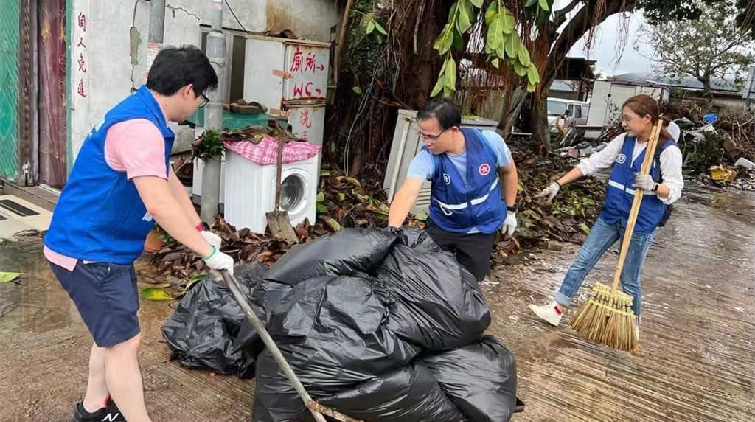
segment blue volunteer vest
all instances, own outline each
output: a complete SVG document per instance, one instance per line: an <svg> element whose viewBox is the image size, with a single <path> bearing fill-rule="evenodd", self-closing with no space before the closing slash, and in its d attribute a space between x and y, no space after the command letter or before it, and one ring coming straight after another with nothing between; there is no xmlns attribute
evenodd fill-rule
<svg viewBox="0 0 755 422"><path fill-rule="evenodd" d="M155 98L146 87L142 87L108 112L100 122L94 126L85 140L54 211L50 227L45 236L45 245L55 252L81 260L122 264L130 264L141 255L146 237L154 223L139 195L133 182L127 179L126 173L113 170L106 162L104 152L106 135L110 127L117 123L134 119L146 119L152 122L161 132L165 141L166 177L169 170L169 159L174 137Z"/></svg>
<svg viewBox="0 0 755 422"><path fill-rule="evenodd" d="M432 222L444 231L456 233L466 233L476 226L481 233L492 234L499 228L504 220L506 212L505 204L501 201L501 192L497 169L495 152L485 141L481 132L477 129L464 128L460 129L465 138L467 159L466 184L447 154L433 155L435 170L432 181L430 215Z"/></svg>
<svg viewBox="0 0 755 422"><path fill-rule="evenodd" d="M619 155L613 167L606 193L606 200L599 217L609 224L613 224L620 220L624 228L626 226L635 193L633 186L636 175L640 172L647 150L641 152L637 158L632 162L633 153L636 142L636 137L626 137ZM654 192L644 192L634 232L641 233L651 233L657 228L666 210L667 205L660 200ZM655 180L659 180L661 170L653 163L650 173ZM670 147L676 147L674 140L669 140L661 146L661 152Z"/></svg>

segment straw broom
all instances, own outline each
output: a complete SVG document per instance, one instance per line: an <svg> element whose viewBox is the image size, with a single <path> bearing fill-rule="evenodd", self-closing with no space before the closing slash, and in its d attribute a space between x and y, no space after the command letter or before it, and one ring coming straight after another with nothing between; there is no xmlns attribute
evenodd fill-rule
<svg viewBox="0 0 755 422"><path fill-rule="evenodd" d="M633 297L618 289L621 275L643 197L643 190L638 188L636 191L623 239L620 256L611 288L601 283L596 283L591 292L587 301L578 310L576 315L570 322L571 327L586 339L604 344L610 347L621 350L635 352L639 352L639 346L635 332L635 317L632 307ZM652 132L647 146L643 163L640 174L645 175L649 174L658 140L664 122L659 119Z"/></svg>

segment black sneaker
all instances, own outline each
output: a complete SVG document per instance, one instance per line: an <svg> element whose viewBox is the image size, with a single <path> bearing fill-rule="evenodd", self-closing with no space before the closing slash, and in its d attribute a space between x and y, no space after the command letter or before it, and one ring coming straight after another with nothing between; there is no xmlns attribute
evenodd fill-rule
<svg viewBox="0 0 755 422"><path fill-rule="evenodd" d="M126 419L124 418L112 399L109 396L106 403L106 407L99 409L92 413L87 412L84 408L81 402L77 404L74 415L73 422L126 422Z"/></svg>

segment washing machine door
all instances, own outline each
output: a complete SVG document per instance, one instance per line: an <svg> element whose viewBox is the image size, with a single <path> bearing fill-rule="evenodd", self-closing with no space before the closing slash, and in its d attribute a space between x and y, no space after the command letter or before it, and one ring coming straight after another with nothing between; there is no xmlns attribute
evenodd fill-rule
<svg viewBox="0 0 755 422"><path fill-rule="evenodd" d="M284 178L281 184L281 189L280 208L285 211L289 212L290 214L297 215L306 203L307 183L302 174L298 173L291 173Z"/></svg>

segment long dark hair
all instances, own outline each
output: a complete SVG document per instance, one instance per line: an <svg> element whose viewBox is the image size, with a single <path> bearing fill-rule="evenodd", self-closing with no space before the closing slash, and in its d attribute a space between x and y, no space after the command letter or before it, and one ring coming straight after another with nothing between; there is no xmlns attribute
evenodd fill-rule
<svg viewBox="0 0 755 422"><path fill-rule="evenodd" d="M627 107L640 117L650 116L652 125L656 125L660 117L660 107L657 101L650 96L645 94L640 94L630 98L624 103L622 108ZM673 140L673 138L668 131L669 121L664 119L663 123L663 127L659 136L659 141L664 140Z"/></svg>

